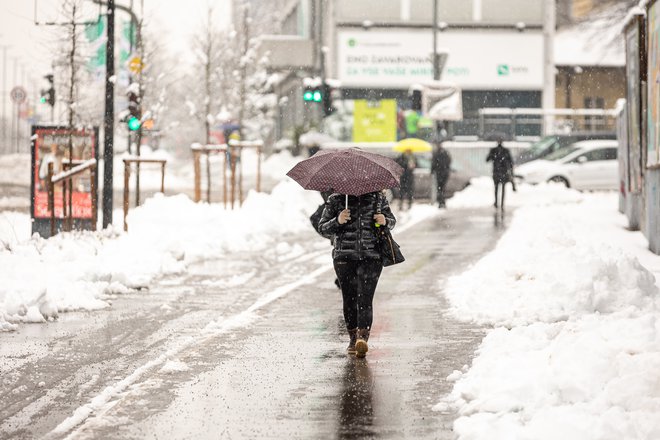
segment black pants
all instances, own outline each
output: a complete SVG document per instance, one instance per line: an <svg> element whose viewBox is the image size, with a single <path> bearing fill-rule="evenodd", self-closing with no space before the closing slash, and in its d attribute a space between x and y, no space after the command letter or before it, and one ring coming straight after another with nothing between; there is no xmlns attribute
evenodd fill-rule
<svg viewBox="0 0 660 440"><path fill-rule="evenodd" d="M445 206L446 201L444 195L445 187L448 181L449 175L443 174L436 174L437 192L437 202L440 207Z"/></svg>
<svg viewBox="0 0 660 440"><path fill-rule="evenodd" d="M334 267L340 283L343 299L343 312L346 325L348 329L361 328L370 329L373 321L373 299L375 291L382 269L382 264L380 260L372 259L367 260L334 260Z"/></svg>
<svg viewBox="0 0 660 440"><path fill-rule="evenodd" d="M494 206L498 208L498 205L503 208L505 200L505 188L507 183L511 182L514 191L516 191L515 182L507 177L502 178L500 177L494 177L495 193L495 201ZM499 188L501 185L501 202L498 198Z"/></svg>

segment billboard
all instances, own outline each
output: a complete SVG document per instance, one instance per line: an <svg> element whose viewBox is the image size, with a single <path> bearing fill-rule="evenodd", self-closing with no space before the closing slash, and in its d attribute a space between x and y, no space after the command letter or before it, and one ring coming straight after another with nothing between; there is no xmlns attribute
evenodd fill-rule
<svg viewBox="0 0 660 440"><path fill-rule="evenodd" d="M544 69L544 40L541 32L529 32L493 31L479 33L464 31L447 31L438 34L438 51L449 54L442 73L442 81L451 81L461 88L469 90L539 90L543 89ZM338 78L344 87L354 87L407 88L413 84L433 80L433 69L431 59L433 44L431 33L418 30L386 31L371 30L367 31L348 30L338 32L337 51Z"/></svg>
<svg viewBox="0 0 660 440"><path fill-rule="evenodd" d="M626 50L626 93L627 145L628 169L626 186L629 192L641 192L641 126L642 120L641 113L640 60L640 18L632 21L625 34Z"/></svg>
<svg viewBox="0 0 660 440"><path fill-rule="evenodd" d="M50 218L51 214L48 204L48 188L47 184L48 164L52 162L54 175L64 170L63 164L69 160L69 143L71 142L73 153L73 161L82 161L92 159L98 159L98 128L84 129L71 129L67 127L32 126L32 132L31 193L32 197L31 207L32 231L44 236L50 236ZM72 179L72 214L75 226L79 229L91 229L92 216L92 204L91 183L89 173L82 173ZM55 185L55 216L59 224L63 217L62 185Z"/></svg>
<svg viewBox="0 0 660 440"><path fill-rule="evenodd" d="M647 36L648 40L647 49L648 64L647 77L647 149L648 153L647 158L647 166L657 166L660 162L659 154L660 148L660 3L656 1L648 7L647 16Z"/></svg>
<svg viewBox="0 0 660 440"><path fill-rule="evenodd" d="M354 105L353 142L395 142L397 139L397 109L396 100L392 99L369 101L371 100L355 100Z"/></svg>

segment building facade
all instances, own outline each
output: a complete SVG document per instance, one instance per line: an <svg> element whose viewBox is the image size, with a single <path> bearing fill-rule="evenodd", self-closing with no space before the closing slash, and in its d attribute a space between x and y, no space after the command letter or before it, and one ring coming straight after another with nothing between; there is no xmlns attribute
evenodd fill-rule
<svg viewBox="0 0 660 440"><path fill-rule="evenodd" d="M303 77L332 78L338 86L333 95L338 106L350 113L352 106L351 101L394 99L400 110L410 107L409 90L411 86L433 79L433 0L364 0L357 2L346 0L301 0L293 3L283 13L281 31L287 34L312 41L312 66L295 66L282 70L281 94L284 99L282 122L282 135L292 132L292 126L306 126L318 119L318 109L300 102L295 96L301 94ZM546 66L548 41L543 28L548 0L473 0L467 1L437 0L437 51L448 56L442 70L441 80L457 84L463 91L463 120L454 125L454 135L475 135L478 124L478 109L485 107L542 107L544 91L555 78L548 78ZM554 83L550 100L554 105Z"/></svg>

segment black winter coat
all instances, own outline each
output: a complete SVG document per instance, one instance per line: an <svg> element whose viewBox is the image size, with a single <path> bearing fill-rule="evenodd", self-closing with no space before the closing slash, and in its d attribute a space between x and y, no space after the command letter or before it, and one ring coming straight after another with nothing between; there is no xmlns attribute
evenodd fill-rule
<svg viewBox="0 0 660 440"><path fill-rule="evenodd" d="M493 163L493 178L501 182L505 182L511 179L513 172L513 160L509 150L501 145L498 146L490 150L486 160L487 162L492 161Z"/></svg>
<svg viewBox="0 0 660 440"><path fill-rule="evenodd" d="M351 213L351 219L343 225L338 224L338 215L345 207L345 194L332 194L327 200L319 226L319 233L334 240L333 258L349 260L380 259L377 239L375 233L375 222L373 218L376 213L379 199L381 200L381 212L385 217L388 224L384 227L394 228L396 220L385 197L378 192L374 192L359 196L348 196L348 207Z"/></svg>

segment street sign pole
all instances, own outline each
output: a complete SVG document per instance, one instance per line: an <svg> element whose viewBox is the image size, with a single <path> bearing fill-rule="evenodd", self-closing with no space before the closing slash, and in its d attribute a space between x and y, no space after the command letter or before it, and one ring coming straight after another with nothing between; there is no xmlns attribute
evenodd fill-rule
<svg viewBox="0 0 660 440"><path fill-rule="evenodd" d="M114 0L107 0L107 24L106 63L105 94L104 137L104 174L103 179L104 183L102 199L103 229L112 224L113 198L113 165L114 117L114 48L115 6Z"/></svg>

